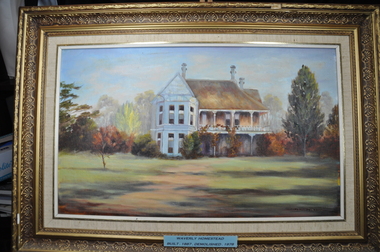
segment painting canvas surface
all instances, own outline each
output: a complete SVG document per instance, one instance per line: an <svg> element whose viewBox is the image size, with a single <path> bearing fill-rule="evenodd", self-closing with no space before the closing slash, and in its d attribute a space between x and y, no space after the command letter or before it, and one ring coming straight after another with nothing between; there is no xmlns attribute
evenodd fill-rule
<svg viewBox="0 0 380 252"><path fill-rule="evenodd" d="M133 46L60 46L58 60L57 125L56 210L57 214L68 216L86 216L213 218L297 218L342 217L344 203L342 199L340 136L340 94L339 49L335 46L281 45L191 44L193 45Z"/></svg>

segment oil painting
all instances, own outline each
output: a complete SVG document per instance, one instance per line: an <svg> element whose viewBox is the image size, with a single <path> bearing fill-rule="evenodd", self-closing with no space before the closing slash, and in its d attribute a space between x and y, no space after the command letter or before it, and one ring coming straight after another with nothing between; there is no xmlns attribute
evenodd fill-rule
<svg viewBox="0 0 380 252"><path fill-rule="evenodd" d="M326 218L343 218L344 207L341 177L344 172L342 168L340 113L340 64L339 47L335 45L258 44L189 44L82 46L60 46L58 54L57 103L57 126L56 161L55 214L68 217L88 216L167 218L247 218L269 220L281 218L296 220Z"/></svg>

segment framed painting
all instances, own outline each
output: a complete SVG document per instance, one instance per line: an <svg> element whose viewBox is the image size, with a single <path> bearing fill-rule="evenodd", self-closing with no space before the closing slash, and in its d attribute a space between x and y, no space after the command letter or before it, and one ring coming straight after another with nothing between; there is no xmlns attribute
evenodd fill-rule
<svg viewBox="0 0 380 252"><path fill-rule="evenodd" d="M146 4L89 5L21 8L20 17L16 87L16 108L13 180L13 251L193 251L197 249L163 246L164 235L199 236L238 236L238 246L229 250L292 251L343 251L351 249L375 251L379 248L378 111L378 66L379 6L273 4L255 3L164 3Z"/></svg>

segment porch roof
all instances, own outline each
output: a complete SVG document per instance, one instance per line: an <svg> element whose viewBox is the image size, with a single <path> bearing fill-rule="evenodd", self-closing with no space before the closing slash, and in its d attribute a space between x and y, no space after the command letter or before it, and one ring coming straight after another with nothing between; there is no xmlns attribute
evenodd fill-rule
<svg viewBox="0 0 380 252"><path fill-rule="evenodd" d="M229 110L233 109L250 110L268 110L268 108L263 105L261 101L257 100L258 95L258 91L250 91L246 89L240 89L234 81L228 80L204 80L186 79L186 81L189 86L198 100L199 102L199 109L222 109Z"/></svg>

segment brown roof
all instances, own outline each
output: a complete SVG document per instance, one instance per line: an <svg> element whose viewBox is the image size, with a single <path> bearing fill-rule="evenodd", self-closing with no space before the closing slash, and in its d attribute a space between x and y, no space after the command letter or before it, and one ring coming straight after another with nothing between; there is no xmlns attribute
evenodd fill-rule
<svg viewBox="0 0 380 252"><path fill-rule="evenodd" d="M256 89L244 89L244 93L245 92L251 97L255 100L260 102L261 104L262 102L262 101L258 90Z"/></svg>
<svg viewBox="0 0 380 252"><path fill-rule="evenodd" d="M200 80L186 79L186 81L198 100L200 109L222 109L229 110L233 109L248 110L268 110L259 100L255 100L255 96L251 96L247 93L240 89L235 82L228 80Z"/></svg>

